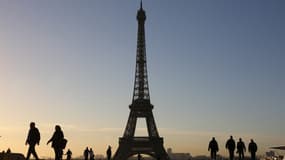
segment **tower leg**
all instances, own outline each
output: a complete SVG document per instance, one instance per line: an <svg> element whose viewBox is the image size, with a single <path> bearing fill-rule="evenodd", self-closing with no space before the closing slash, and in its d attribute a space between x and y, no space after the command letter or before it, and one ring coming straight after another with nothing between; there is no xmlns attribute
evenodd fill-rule
<svg viewBox="0 0 285 160"><path fill-rule="evenodd" d="M119 143L119 147L113 158L113 160L126 160L130 157L137 154L145 154L150 156L158 160L170 160L170 159L163 146L163 138L159 138L139 137L135 137L131 138L120 138Z"/></svg>

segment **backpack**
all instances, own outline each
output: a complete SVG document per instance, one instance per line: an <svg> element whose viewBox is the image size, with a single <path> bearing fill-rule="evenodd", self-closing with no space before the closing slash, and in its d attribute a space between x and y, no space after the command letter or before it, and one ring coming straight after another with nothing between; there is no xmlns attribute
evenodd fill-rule
<svg viewBox="0 0 285 160"><path fill-rule="evenodd" d="M62 149L65 149L67 142L68 142L67 139L63 138L61 141L60 145Z"/></svg>
<svg viewBox="0 0 285 160"><path fill-rule="evenodd" d="M35 138L37 143L41 142L40 141L40 137L41 139L40 134L40 133L38 129L34 130L36 131L35 134Z"/></svg>

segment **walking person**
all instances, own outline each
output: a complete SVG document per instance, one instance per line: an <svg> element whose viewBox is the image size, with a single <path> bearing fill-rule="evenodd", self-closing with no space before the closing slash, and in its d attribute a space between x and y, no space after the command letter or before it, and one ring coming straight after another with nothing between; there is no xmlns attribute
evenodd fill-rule
<svg viewBox="0 0 285 160"><path fill-rule="evenodd" d="M91 160L95 160L95 156L94 152L92 148L91 147L89 151L90 159Z"/></svg>
<svg viewBox="0 0 285 160"><path fill-rule="evenodd" d="M84 157L84 160L88 160L89 154L89 150L87 146L83 153Z"/></svg>
<svg viewBox="0 0 285 160"><path fill-rule="evenodd" d="M142 160L142 158L141 154L138 154L137 160Z"/></svg>
<svg viewBox="0 0 285 160"><path fill-rule="evenodd" d="M40 139L40 134L39 130L35 127L35 123L33 122L30 123L30 128L28 134L25 144L28 145L29 145L29 147L27 155L26 160L29 160L31 154L33 155L36 160L39 160L38 156L35 150L36 143L38 145L39 145Z"/></svg>
<svg viewBox="0 0 285 160"><path fill-rule="evenodd" d="M210 142L209 141L208 151L212 150L211 151L211 160L216 160L216 154L219 150L218 144L216 140L215 141L215 137L214 136Z"/></svg>
<svg viewBox="0 0 285 160"><path fill-rule="evenodd" d="M63 145L62 143L64 139L64 135L62 131L60 126L58 125L55 126L55 131L53 135L47 143L47 146L51 141L52 143L52 148L54 149L55 155L55 160L62 160L63 150L64 149L62 145Z"/></svg>
<svg viewBox="0 0 285 160"><path fill-rule="evenodd" d="M226 145L226 149L228 149L229 153L229 159L232 160L234 159L234 152L236 145L235 147L235 142L232 136L229 137L231 138L227 140Z"/></svg>
<svg viewBox="0 0 285 160"><path fill-rule="evenodd" d="M111 147L109 144L107 151L106 152L107 156L107 160L111 160L112 153L111 148Z"/></svg>
<svg viewBox="0 0 285 160"><path fill-rule="evenodd" d="M67 157L66 160L71 160L72 154L71 150L69 148L66 153Z"/></svg>
<svg viewBox="0 0 285 160"><path fill-rule="evenodd" d="M253 140L252 138L250 144L249 142L248 150L251 154L251 160L256 160L257 145Z"/></svg>
<svg viewBox="0 0 285 160"><path fill-rule="evenodd" d="M239 156L239 160L244 160L244 152L246 152L246 148L244 143L240 137L239 140L237 143L237 152Z"/></svg>

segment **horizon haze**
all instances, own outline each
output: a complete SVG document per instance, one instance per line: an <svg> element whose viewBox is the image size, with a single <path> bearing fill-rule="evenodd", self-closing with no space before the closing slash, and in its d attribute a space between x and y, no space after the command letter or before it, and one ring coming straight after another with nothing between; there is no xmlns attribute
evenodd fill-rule
<svg viewBox="0 0 285 160"><path fill-rule="evenodd" d="M250 1L244 0L235 1L229 0L204 1L186 0L175 1L151 0L143 0L143 6L147 17L145 25L146 39L146 51L151 104L154 105L153 113L160 136L164 138L164 148L172 148L174 152L186 152L192 155L209 155L208 144L212 137L216 137L220 148L219 154L227 156L224 144L231 134L236 141L241 137L248 147L249 139L254 139L259 148L257 154L262 155L273 146L284 145L285 97L285 20L285 1L254 0ZM119 0L89 1L65 0L60 1L54 0L42 1L0 0L0 99L0 151L9 149L26 155L28 146L24 146L30 122L34 121L41 134L41 143L35 148L40 157L53 157L53 149L45 144L53 133L55 125L60 124L68 141L67 148L71 149L74 157L82 155L86 146L93 148L95 154L104 154L109 144L114 154L118 146L118 138L122 136L127 123L134 85L137 35L137 25L136 16L140 1ZM147 135L145 122L138 120L136 135L140 136Z"/></svg>

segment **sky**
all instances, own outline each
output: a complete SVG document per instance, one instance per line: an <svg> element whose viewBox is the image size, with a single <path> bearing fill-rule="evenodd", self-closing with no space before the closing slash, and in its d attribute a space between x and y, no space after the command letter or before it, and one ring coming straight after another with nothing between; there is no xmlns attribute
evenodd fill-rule
<svg viewBox="0 0 285 160"><path fill-rule="evenodd" d="M240 137L248 144L252 137L259 146L258 154L263 155L270 147L285 144L284 114L285 110L285 53L285 1L255 0L214 0L144 0L143 5L147 16L146 25L146 47L151 103L155 106L153 111L160 136L164 138L164 148L172 148L174 152L188 152L194 155L208 155L207 146L212 137L216 137L220 147L219 154L226 155L225 143L231 134L236 140ZM54 126L60 124L68 141L67 147L73 151L73 156L81 156L86 146L94 148L95 154L105 154L108 145L111 145L114 153L118 146L118 138L123 135L129 113L128 105L131 103L134 81L137 29L136 13L139 7L139 0L40 0L23 1L19 0L0 0L0 87L0 150L6 150L9 146L12 151L26 154L28 148L25 144L30 122L34 120L41 133L41 143L36 149L40 157L53 157L53 149L45 144L53 134ZM144 119L139 119L135 136L147 136Z"/></svg>

